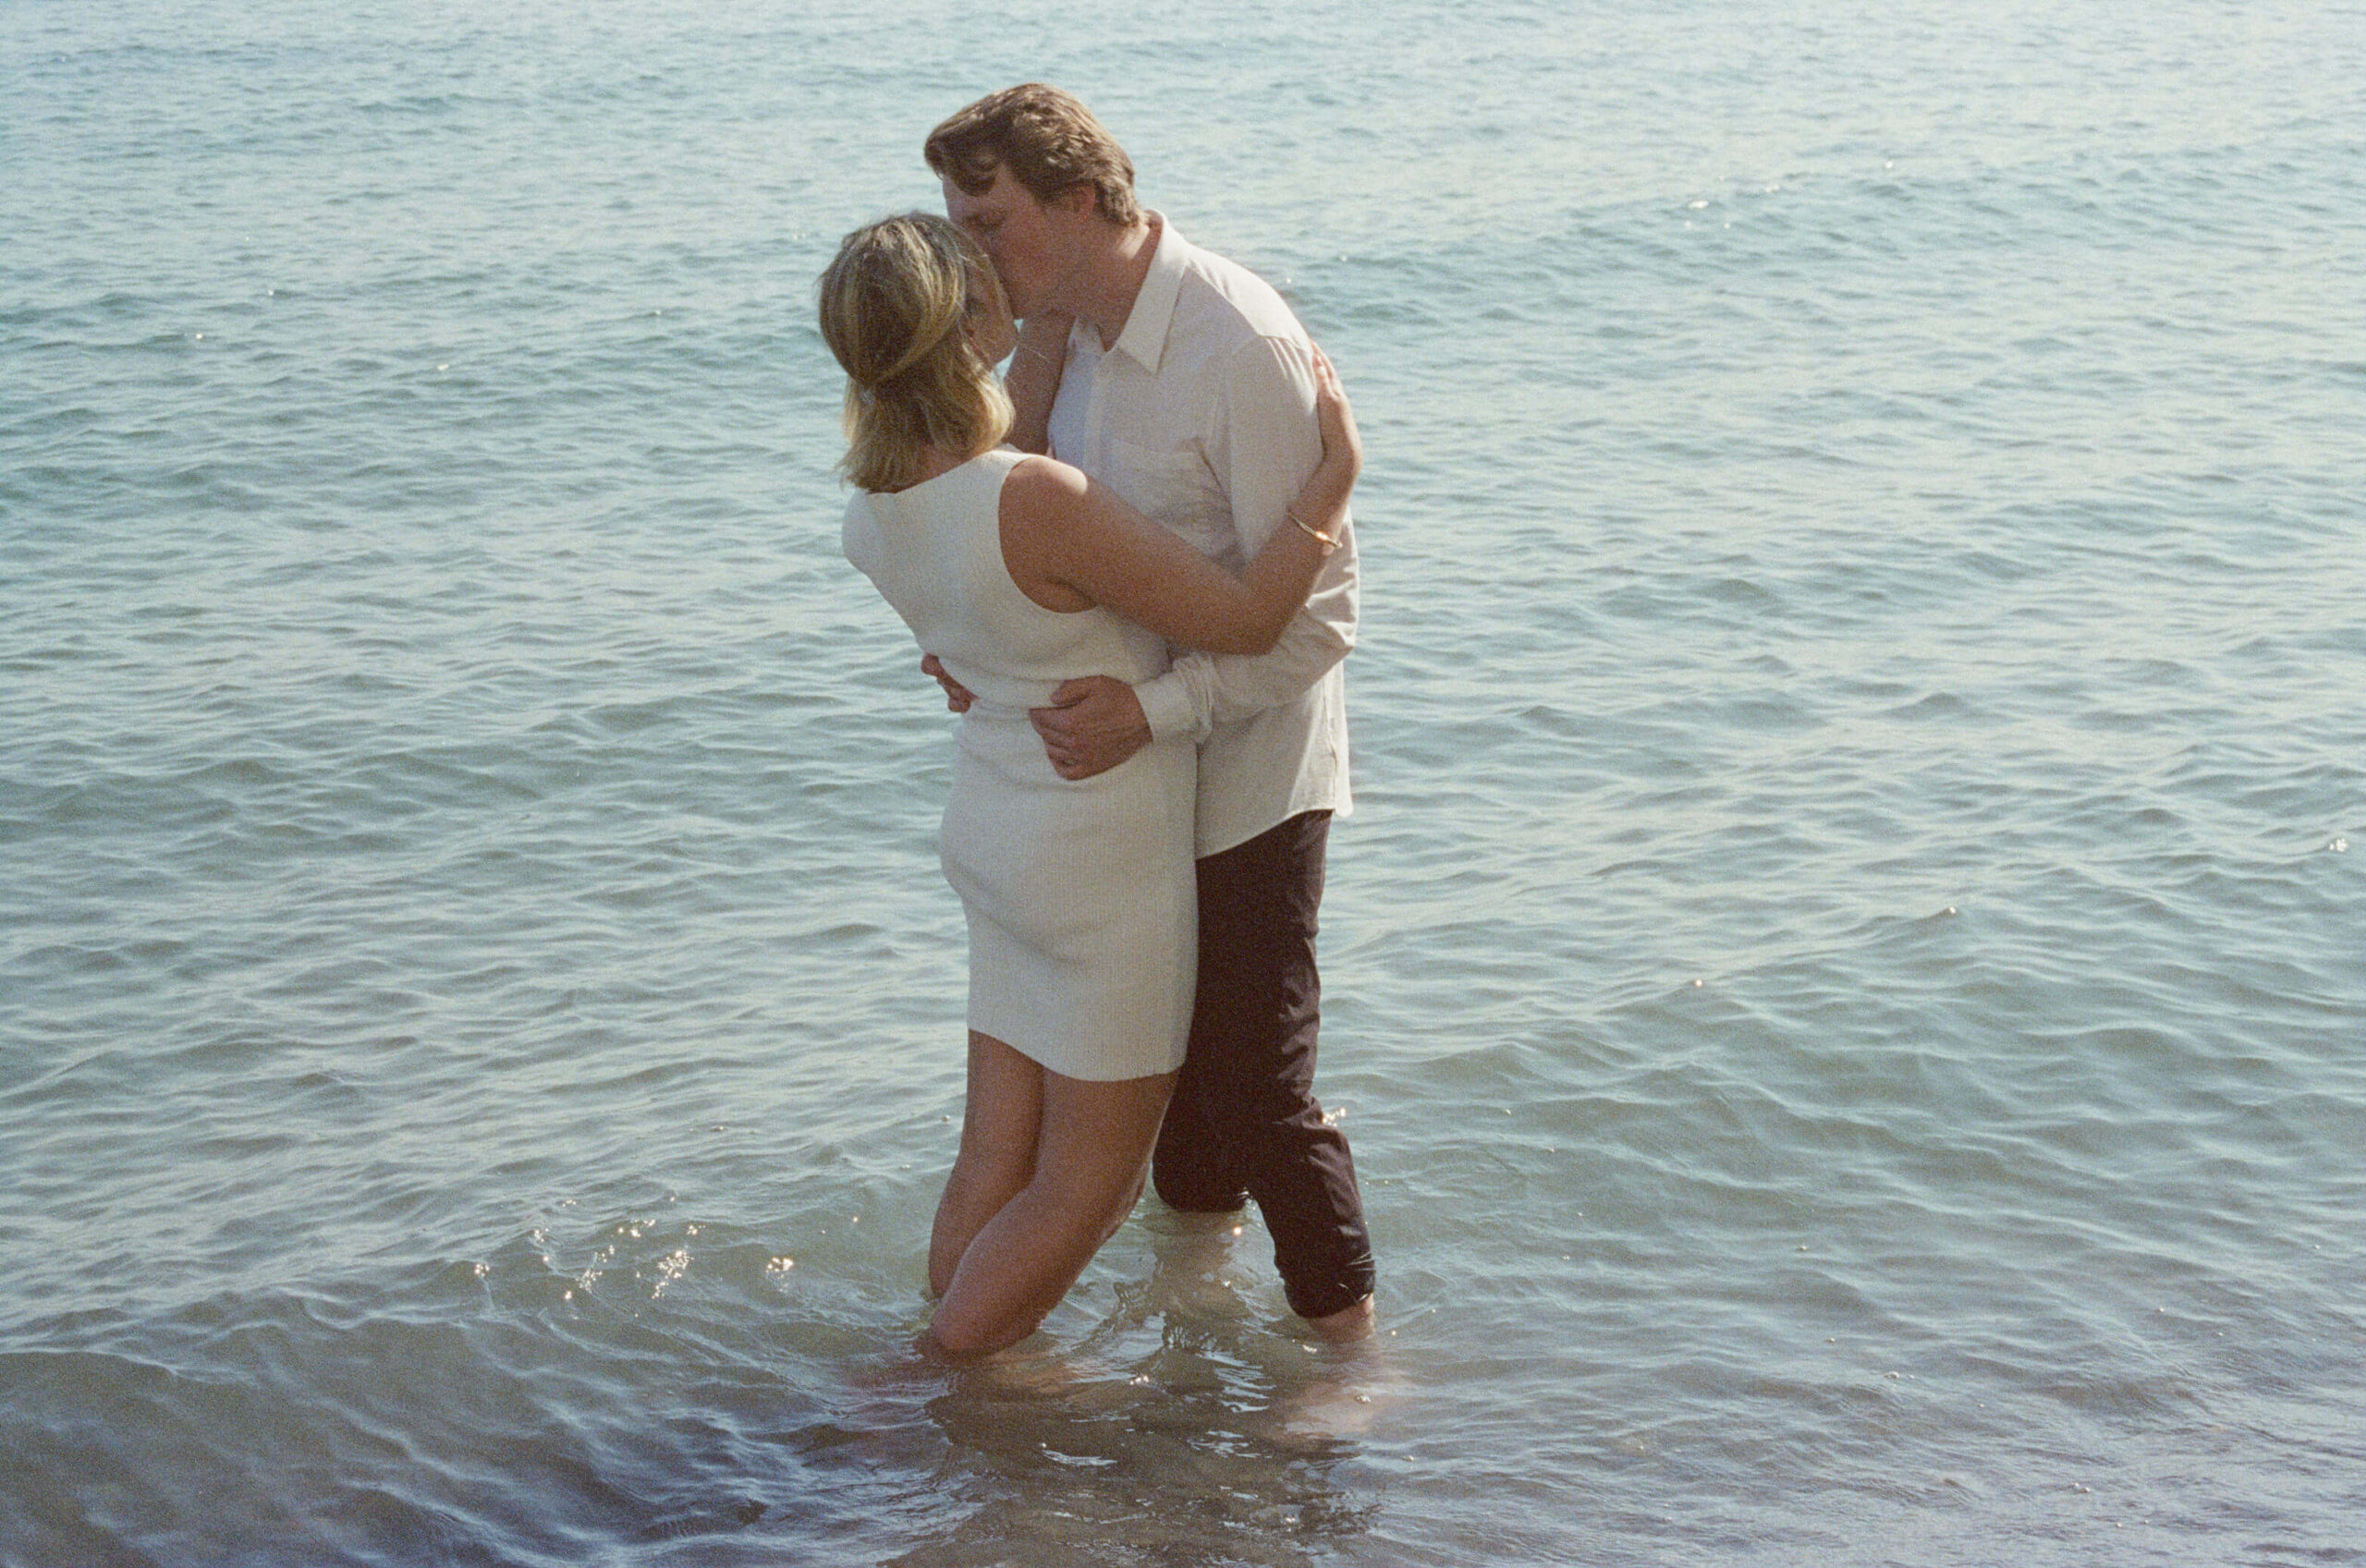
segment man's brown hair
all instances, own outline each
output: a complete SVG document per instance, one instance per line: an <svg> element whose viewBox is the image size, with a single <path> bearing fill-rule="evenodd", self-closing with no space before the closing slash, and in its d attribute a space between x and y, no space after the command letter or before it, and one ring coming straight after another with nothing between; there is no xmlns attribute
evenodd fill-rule
<svg viewBox="0 0 2366 1568"><path fill-rule="evenodd" d="M996 167L1008 167L1014 179L1038 201L1048 203L1079 184L1093 188L1100 215L1113 223L1129 226L1141 217L1133 191L1133 165L1122 148L1079 100L1062 90L1040 83L1027 83L1004 90L973 103L939 124L927 139L923 152L930 168L971 196L982 194L992 186Z"/></svg>

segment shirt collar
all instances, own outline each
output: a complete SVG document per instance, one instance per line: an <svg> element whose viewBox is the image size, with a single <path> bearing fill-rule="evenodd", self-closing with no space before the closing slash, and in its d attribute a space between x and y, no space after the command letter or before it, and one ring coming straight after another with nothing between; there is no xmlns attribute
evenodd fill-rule
<svg viewBox="0 0 2366 1568"><path fill-rule="evenodd" d="M1189 245L1160 213L1150 213L1157 227L1157 239L1151 264L1113 350L1127 353L1151 373L1157 371L1184 277L1184 262Z"/></svg>

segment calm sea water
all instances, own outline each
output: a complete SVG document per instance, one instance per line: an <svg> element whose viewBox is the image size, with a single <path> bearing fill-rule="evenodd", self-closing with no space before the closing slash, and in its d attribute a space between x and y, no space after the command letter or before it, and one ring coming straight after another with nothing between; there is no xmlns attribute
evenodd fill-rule
<svg viewBox="0 0 2366 1568"><path fill-rule="evenodd" d="M972 7L0 0L0 1562L76 1564L2327 1563L2366 1562L2366 12L2355 4L1426 5ZM927 1222L958 1111L962 934L933 860L948 724L888 612L836 555L835 383L810 323L812 277L847 226L935 198L917 154L926 127L981 91L1041 76L1098 105L1177 227L1281 282L1347 371L1368 437L1366 637L1350 667L1360 813L1333 838L1324 1081L1358 1145L1384 1270L1380 1340L1343 1355L1293 1334L1261 1235L1190 1237L1146 1204L1025 1355L959 1378L913 1368Z"/></svg>

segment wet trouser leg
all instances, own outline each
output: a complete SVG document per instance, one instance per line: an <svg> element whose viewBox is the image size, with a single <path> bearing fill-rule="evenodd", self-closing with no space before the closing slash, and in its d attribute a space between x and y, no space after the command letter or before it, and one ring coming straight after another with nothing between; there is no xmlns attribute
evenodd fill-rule
<svg viewBox="0 0 2366 1568"><path fill-rule="evenodd" d="M1301 813L1241 845L1199 859L1200 953L1198 987L1188 1052L1156 1148L1154 1181L1161 1198L1178 1210L1229 1211L1253 1197L1263 1215L1291 1308L1310 1319L1338 1312L1372 1293L1374 1268L1350 1150L1343 1134L1326 1122L1312 1088L1319 1017L1315 944L1330 813Z"/></svg>

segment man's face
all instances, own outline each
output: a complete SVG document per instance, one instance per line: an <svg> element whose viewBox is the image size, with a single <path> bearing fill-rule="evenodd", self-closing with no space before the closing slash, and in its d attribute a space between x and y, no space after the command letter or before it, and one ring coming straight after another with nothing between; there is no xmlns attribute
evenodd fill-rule
<svg viewBox="0 0 2366 1568"><path fill-rule="evenodd" d="M1080 266L1083 256L1079 222L1092 222L1092 201L1090 188L1081 188L1054 204L1042 202L1012 177L1006 167L997 166L993 185L982 194L970 195L948 177L942 181L947 216L977 239L994 265L1013 315L1023 319L1046 307L1061 304L1065 287Z"/></svg>

